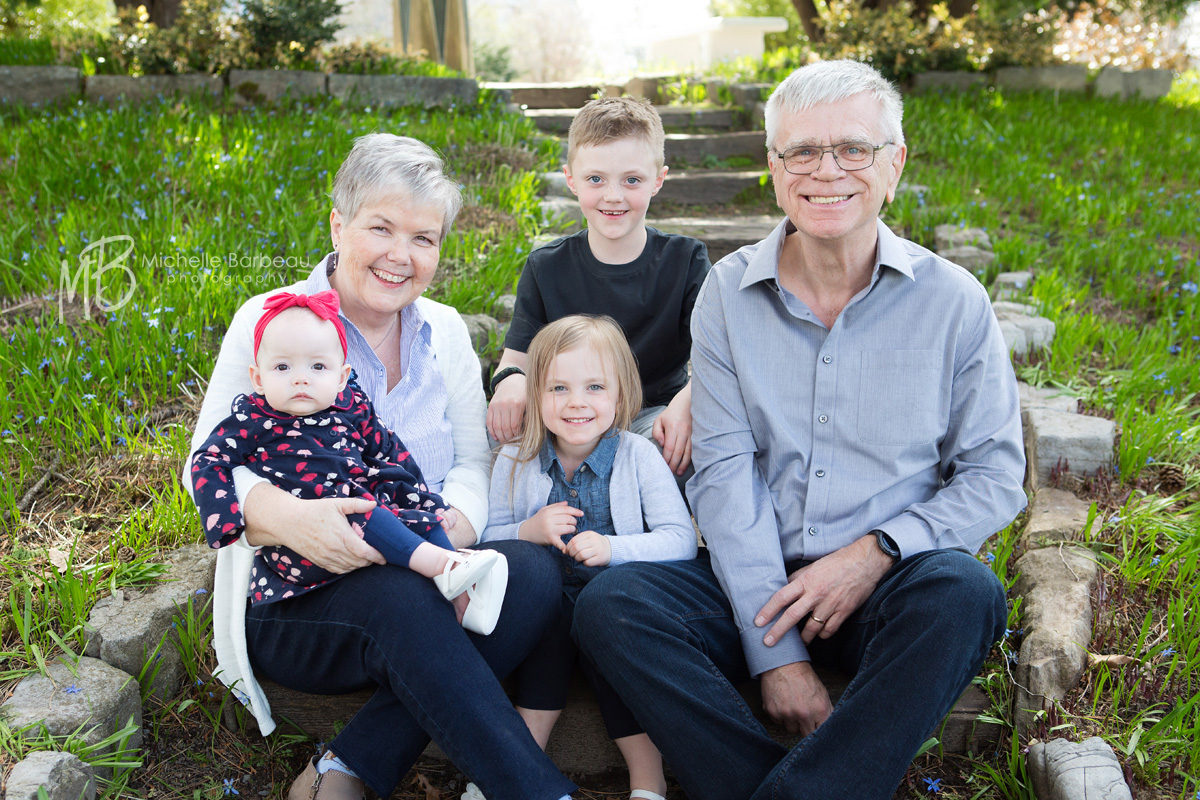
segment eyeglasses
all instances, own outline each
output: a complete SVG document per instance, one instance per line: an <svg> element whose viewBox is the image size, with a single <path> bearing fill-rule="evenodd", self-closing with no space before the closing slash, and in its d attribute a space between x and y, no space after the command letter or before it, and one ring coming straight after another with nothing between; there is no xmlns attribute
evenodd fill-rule
<svg viewBox="0 0 1200 800"><path fill-rule="evenodd" d="M862 142L844 142L830 147L824 147L803 145L795 147L785 152L775 152L775 156L782 162L785 170L791 174L800 175L811 174L818 169L825 153L830 152L839 168L847 172L865 169L872 166L878 151L892 144L892 142L886 142L877 146Z"/></svg>

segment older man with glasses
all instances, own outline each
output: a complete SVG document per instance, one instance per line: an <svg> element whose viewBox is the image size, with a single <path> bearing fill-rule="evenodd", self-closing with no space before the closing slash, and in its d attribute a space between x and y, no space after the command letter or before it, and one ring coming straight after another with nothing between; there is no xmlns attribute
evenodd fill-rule
<svg viewBox="0 0 1200 800"><path fill-rule="evenodd" d="M693 311L693 454L697 471L687 490L710 555L691 562L626 565L594 581L579 599L574 631L582 647L623 696L693 800L889 799L915 753L964 691L1004 629L1007 616L1004 587L973 554L1024 507L1024 460L1015 377L985 289L967 271L892 233L878 218L882 205L893 199L906 159L900 95L869 66L843 61L813 64L795 71L772 93L766 115L770 170L784 219L766 240L732 254L714 267ZM770 737L732 686L750 676L760 680L765 711L803 739L789 751ZM812 664L848 671L854 678L835 709Z"/></svg>

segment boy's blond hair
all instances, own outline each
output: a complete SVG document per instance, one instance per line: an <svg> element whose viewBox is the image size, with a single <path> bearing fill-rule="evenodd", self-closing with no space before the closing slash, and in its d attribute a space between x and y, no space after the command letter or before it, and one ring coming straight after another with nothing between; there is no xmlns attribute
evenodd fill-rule
<svg viewBox="0 0 1200 800"><path fill-rule="evenodd" d="M571 165L579 147L603 145L616 140L634 138L643 141L650 149L655 160L656 169L661 169L665 161L665 135L660 117L648 100L625 96L592 99L576 115L569 129L567 162Z"/></svg>
<svg viewBox="0 0 1200 800"><path fill-rule="evenodd" d="M547 377L554 360L559 354L584 346L592 346L618 385L609 389L617 394L613 428L626 431L641 409L643 398L641 380L636 361L621 327L609 316L571 315L547 324L536 335L529 346L526 391L526 419L516 459L519 463L530 462L538 457L546 440L547 430L541 417L540 402L546 387Z"/></svg>

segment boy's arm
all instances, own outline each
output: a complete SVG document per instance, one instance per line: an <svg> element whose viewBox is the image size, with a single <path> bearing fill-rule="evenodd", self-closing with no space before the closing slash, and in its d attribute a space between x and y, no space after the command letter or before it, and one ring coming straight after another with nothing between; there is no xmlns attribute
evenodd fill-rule
<svg viewBox="0 0 1200 800"><path fill-rule="evenodd" d="M514 439L521 434L525 410L526 376L523 374L527 366L528 358L525 352L505 348L495 374L510 367L521 369L522 374L511 374L496 385L494 394L487 410L487 426L489 434L501 444Z"/></svg>
<svg viewBox="0 0 1200 800"><path fill-rule="evenodd" d="M678 475L683 475L691 464L691 436L692 428L691 405L691 379L685 385L672 399L665 409L656 419L653 426L652 435L663 448L662 456L671 470Z"/></svg>

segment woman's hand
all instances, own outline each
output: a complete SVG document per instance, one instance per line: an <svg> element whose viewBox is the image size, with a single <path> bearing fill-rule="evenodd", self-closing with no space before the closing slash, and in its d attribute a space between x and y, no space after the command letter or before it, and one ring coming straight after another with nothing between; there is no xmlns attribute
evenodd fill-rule
<svg viewBox="0 0 1200 800"><path fill-rule="evenodd" d="M586 566L607 566L611 561L611 543L608 536L589 530L577 534L567 543L564 552Z"/></svg>
<svg viewBox="0 0 1200 800"><path fill-rule="evenodd" d="M533 516L520 525L517 538L543 545L552 545L561 551L566 552L560 537L576 532L576 519L583 516L583 511L568 505L566 500L543 507Z"/></svg>
<svg viewBox="0 0 1200 800"><path fill-rule="evenodd" d="M246 522L246 542L255 546L283 545L288 547L317 566L337 574L343 574L368 565L387 563L382 555L364 542L347 521L347 515L365 513L375 508L375 502L361 498L330 498L302 500L268 483L260 483L251 490L244 503L243 512Z"/></svg>

